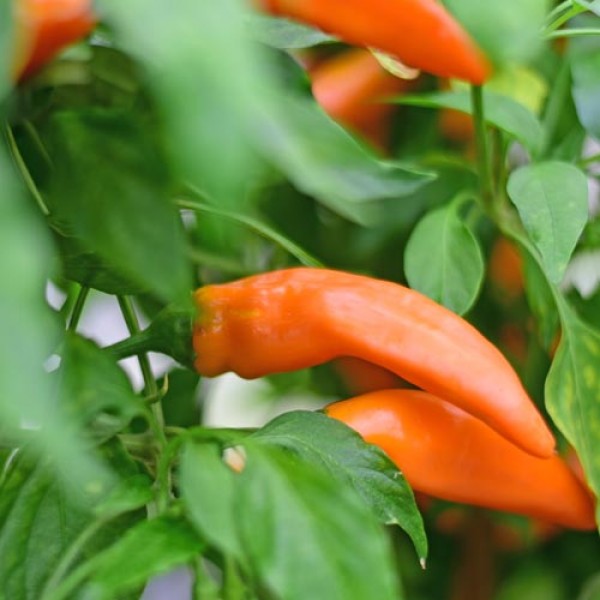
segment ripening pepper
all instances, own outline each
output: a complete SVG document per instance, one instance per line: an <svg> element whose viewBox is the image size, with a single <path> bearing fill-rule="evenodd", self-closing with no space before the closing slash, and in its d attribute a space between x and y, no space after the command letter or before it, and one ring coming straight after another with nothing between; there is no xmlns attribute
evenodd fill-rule
<svg viewBox="0 0 600 600"><path fill-rule="evenodd" d="M509 363L499 351L465 320L423 295L399 284L333 270L308 268L295 268L252 276L227 284L203 286L194 294L199 315L193 329L194 365L197 371L208 377L232 371L245 378L252 378L310 367L344 356L357 357L385 368L419 387L444 398L484 421L502 435L532 454L547 457L554 451L554 438Z"/></svg>
<svg viewBox="0 0 600 600"><path fill-rule="evenodd" d="M589 491L558 455L543 459L530 455L503 438L484 423L456 406L425 392L414 390L382 390L333 404L324 409L327 414L356 430L366 441L383 449L402 472L415 490L442 499L526 515L575 529L590 530L595 529L594 502Z"/></svg>
<svg viewBox="0 0 600 600"><path fill-rule="evenodd" d="M442 4L434 0L254 0L254 4L259 8L274 15L288 17L322 29L353 45L372 47L390 55L407 65L440 76L462 79L475 84L482 84L489 78L491 70L486 59L469 36Z"/></svg>
<svg viewBox="0 0 600 600"><path fill-rule="evenodd" d="M355 48L341 53L325 61L319 63L315 68L309 69L314 97L331 118L359 134L376 146L384 149L388 144L392 114L396 107L382 100L408 90L414 83L396 77L384 69L372 53L366 49Z"/></svg>
<svg viewBox="0 0 600 600"><path fill-rule="evenodd" d="M88 34L97 22L92 12L92 0L15 0L14 5L16 48L13 63L13 76L18 80L28 77L48 62L63 48Z"/></svg>

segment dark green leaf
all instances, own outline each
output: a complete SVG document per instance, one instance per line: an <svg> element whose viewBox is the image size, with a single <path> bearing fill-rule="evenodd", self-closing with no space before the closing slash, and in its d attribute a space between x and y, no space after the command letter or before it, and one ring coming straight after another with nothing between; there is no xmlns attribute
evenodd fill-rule
<svg viewBox="0 0 600 600"><path fill-rule="evenodd" d="M588 214L587 183L585 175L573 165L556 161L551 161L523 167L512 173L508 181L507 190L509 196L518 209L522 221L530 237L540 252L546 273L551 282L558 283L562 278L572 253L587 221Z"/></svg>
<svg viewBox="0 0 600 600"><path fill-rule="evenodd" d="M524 64L533 57L540 48L542 38L540 34L550 2L546 0L505 0L501 2L488 3L477 0L445 0L445 4L473 36L487 56L498 65L506 65L512 63Z"/></svg>
<svg viewBox="0 0 600 600"><path fill-rule="evenodd" d="M484 94L484 102L485 118L487 122L501 129L520 142L534 155L540 150L542 138L542 129L539 121L531 111L521 104L506 96L487 91ZM399 97L396 102L404 104L434 108L451 108L472 115L471 101L469 92L465 90L447 92L436 92L427 94Z"/></svg>
<svg viewBox="0 0 600 600"><path fill-rule="evenodd" d="M372 513L358 498L350 487L307 464L279 450L247 446L247 462L240 476L236 515L241 538L251 569L259 580L278 597L294 600L310 598L325 598L332 600L399 600L402 596L394 572L391 554L383 530L378 526Z"/></svg>
<svg viewBox="0 0 600 600"><path fill-rule="evenodd" d="M153 500L154 496L151 479L146 475L140 474L136 474L124 480L112 490L104 500L94 507L94 513L99 517L105 519L136 510L143 507L148 504Z"/></svg>
<svg viewBox="0 0 600 600"><path fill-rule="evenodd" d="M199 375L192 371L187 369L179 369L177 368L170 371L167 375L168 388L166 393L161 402L166 423L170 425L182 427L189 427L199 424L201 419L201 413L197 391L200 379Z"/></svg>
<svg viewBox="0 0 600 600"><path fill-rule="evenodd" d="M553 420L576 450L583 466L588 484L597 496L600 497L600 455L597 450L600 445L600 378L598 370L600 359L600 333L583 323L565 303L561 309L561 340L546 382L545 395L547 408ZM597 520L600 520L600 513L597 512Z"/></svg>
<svg viewBox="0 0 600 600"><path fill-rule="evenodd" d="M335 38L317 29L312 28L287 19L270 17L261 15L249 15L246 21L250 36L260 42L275 48L282 49L293 49L310 47L324 43L336 41Z"/></svg>
<svg viewBox="0 0 600 600"><path fill-rule="evenodd" d="M185 298L191 286L185 255L183 234L177 211L170 203L167 192L168 176L161 157L148 130L130 114L100 110L60 113L53 118L48 141L55 157L56 167L51 190L52 208L58 216L80 239L86 250L95 252L118 272L166 300Z"/></svg>
<svg viewBox="0 0 600 600"><path fill-rule="evenodd" d="M422 561L427 557L427 542L421 516L416 506L412 491L403 476L383 451L373 445L365 443L358 434L341 423L319 413L296 411L279 416L248 438L258 440L261 444L283 448L302 458L304 462L326 470L332 478L352 485L378 518L385 524L396 524L403 528L410 536Z"/></svg>
<svg viewBox="0 0 600 600"><path fill-rule="evenodd" d="M185 520L176 517L162 516L139 524L132 528L119 540L106 550L89 561L84 567L91 576L90 581L83 586L82 596L87 600L113 600L123 593L136 589L148 581L151 577L165 573L177 567L190 563L204 550L205 544Z"/></svg>
<svg viewBox="0 0 600 600"><path fill-rule="evenodd" d="M409 239L404 254L404 269L409 285L413 288L461 315L467 312L476 300L483 280L484 270L484 262L482 252L478 242L473 233L458 215L455 206L449 205L429 213L417 224Z"/></svg>

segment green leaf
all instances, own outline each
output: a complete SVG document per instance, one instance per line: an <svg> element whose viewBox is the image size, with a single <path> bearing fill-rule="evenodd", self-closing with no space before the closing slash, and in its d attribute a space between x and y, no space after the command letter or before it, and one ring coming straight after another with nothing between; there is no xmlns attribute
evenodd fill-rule
<svg viewBox="0 0 600 600"><path fill-rule="evenodd" d="M484 90L484 108L486 121L504 131L509 135L523 144L535 156L541 148L542 130L540 123L533 113L523 105L508 97ZM447 92L437 92L426 94L398 97L395 101L400 104L437 108L451 108L472 115L471 101L469 92L465 90Z"/></svg>
<svg viewBox="0 0 600 600"><path fill-rule="evenodd" d="M111 491L103 501L94 507L94 514L103 519L108 519L118 515L133 511L148 505L154 498L154 492L152 488L152 481L147 475L141 474L136 474L125 479Z"/></svg>
<svg viewBox="0 0 600 600"><path fill-rule="evenodd" d="M433 179L433 174L404 168L391 161L379 160L365 149L348 133L325 114L313 100L282 95L278 108L261 123L262 139L266 154L289 178L292 183L301 191L316 198L319 202L336 213L360 224L369 225L385 220L386 213L381 203L375 201L393 198L398 200L411 194Z"/></svg>
<svg viewBox="0 0 600 600"><path fill-rule="evenodd" d="M294 49L305 48L336 41L336 38L317 29L303 25L287 19L277 18L261 15L249 15L246 19L246 23L251 37L262 43L274 48L283 49Z"/></svg>
<svg viewBox="0 0 600 600"><path fill-rule="evenodd" d="M522 64L533 58L540 49L542 38L540 34L550 4L548 0L505 0L501 2L488 3L477 0L445 0L444 3L473 36L484 52L495 63L500 66L516 63Z"/></svg>
<svg viewBox="0 0 600 600"><path fill-rule="evenodd" d="M143 414L143 406L140 400L135 394L128 378L107 353L103 351L92 342L72 332L67 332L63 348L61 367L58 373L59 378L61 403L62 407L72 420L84 426L91 427L95 434L102 438L109 437L123 429L134 416Z"/></svg>
<svg viewBox="0 0 600 600"><path fill-rule="evenodd" d="M343 424L320 413L300 411L293 411L276 418L248 438L256 441L263 445L283 448L302 458L303 461L320 469L325 469L332 478L351 484L377 517L386 525L400 525L409 535L422 562L427 557L427 542L421 515L416 506L412 491L401 473L384 452L374 445L368 444L355 432Z"/></svg>
<svg viewBox="0 0 600 600"><path fill-rule="evenodd" d="M372 513L355 495L351 489L325 473L279 450L252 445L247 447L247 462L239 477L236 516L241 538L251 569L259 580L277 597L295 600L310 598L325 598L333 600L399 600L402 596L395 575L391 553L383 530L378 526Z"/></svg>
<svg viewBox="0 0 600 600"><path fill-rule="evenodd" d="M262 59L259 45L250 42L244 18L243 3L238 0L221 0L215 3L180 0L176 10L161 0L103 0L97 2L99 12L117 33L117 42L141 63L147 74L147 79L159 104L166 124L170 149L184 177L222 205L232 209L238 202L258 163L248 133L256 118L256 110L265 104L269 83L269 74Z"/></svg>
<svg viewBox="0 0 600 600"><path fill-rule="evenodd" d="M51 210L55 210L61 221L78 236L86 249L95 252L118 272L168 301L186 297L191 285L185 254L184 238L178 214L168 199L168 177L163 160L149 132L130 113L97 109L77 112L65 112L55 115L51 124L48 143L53 152L56 165L51 190Z"/></svg>
<svg viewBox="0 0 600 600"><path fill-rule="evenodd" d="M589 134L600 140L600 107L598 101L598 96L600 92L600 40L598 36L590 36L572 39L569 43L567 54L571 68L572 80L572 94L579 120ZM591 17L586 15L579 18L582 27L590 27L597 26L600 21L596 16Z"/></svg>
<svg viewBox="0 0 600 600"><path fill-rule="evenodd" d="M0 154L0 280L5 282L0 299L0 329L4 340L11 340L0 347L0 421L8 428L13 428L18 435L18 426L23 423L40 427L32 436L35 447L43 454L51 457L58 476L72 485L72 492L95 490L99 498L112 482L111 474L82 443L71 421L60 411L51 410L53 395L49 380L42 366L60 339L56 321L45 303L44 290L48 276L48 264L52 251L47 232L42 226L42 220L33 213L27 198L21 195L6 164L4 154Z"/></svg>
<svg viewBox="0 0 600 600"><path fill-rule="evenodd" d="M404 269L410 287L424 294L460 315L467 313L477 298L484 276L484 259L478 242L471 230L460 218L452 204L429 213L417 224L408 241L404 257Z"/></svg>
<svg viewBox="0 0 600 600"><path fill-rule="evenodd" d="M175 368L166 375L167 391L163 397L161 402L166 424L181 427L190 427L200 423L201 417L201 413L197 393L200 376L191 370Z"/></svg>
<svg viewBox="0 0 600 600"><path fill-rule="evenodd" d="M216 444L198 444L188 443L184 448L181 463L181 493L192 523L205 539L225 553L240 558L242 553L236 527L235 502L237 491L234 472L223 462L221 447Z"/></svg>
<svg viewBox="0 0 600 600"><path fill-rule="evenodd" d="M44 587L63 557L84 530L96 521L96 497L92 495L77 497L58 479L46 461L36 459L33 453L22 449L13 460L0 485L0 584L0 597L22 600L38 600ZM139 514L132 513L123 517L95 533L93 540L88 541L83 552L84 556L91 556L139 518ZM130 477L136 468L129 457L124 458L117 445L109 444L102 448L104 456L123 477ZM113 496L111 518L135 510L142 505L121 502L118 511Z"/></svg>
<svg viewBox="0 0 600 600"><path fill-rule="evenodd" d="M569 441L575 448L583 466L588 484L598 498L600 495L600 455L597 450L600 445L600 375L598 369L600 358L600 332L587 326L576 315L564 301L560 311L562 329L561 340L547 378L545 388L546 406L554 422ZM600 522L600 510L597 510L596 519Z"/></svg>
<svg viewBox="0 0 600 600"><path fill-rule="evenodd" d="M14 56L13 50L14 46L13 29L13 21L12 17L13 7L10 2L0 2L0 99L4 98L9 89L12 63Z"/></svg>
<svg viewBox="0 0 600 600"><path fill-rule="evenodd" d="M137 589L154 576L166 573L177 567L188 564L203 552L205 544L184 519L170 516L162 516L138 524L129 530L113 545L84 565L83 570L91 575L89 582L84 585L81 596L87 600L112 600L129 591Z"/></svg>
<svg viewBox="0 0 600 600"><path fill-rule="evenodd" d="M562 278L572 253L587 221L588 214L587 183L585 175L573 165L557 161L550 161L523 167L512 173L508 181L507 188L508 195L517 208L523 223L531 239L541 253L544 269L551 282L558 283Z"/></svg>

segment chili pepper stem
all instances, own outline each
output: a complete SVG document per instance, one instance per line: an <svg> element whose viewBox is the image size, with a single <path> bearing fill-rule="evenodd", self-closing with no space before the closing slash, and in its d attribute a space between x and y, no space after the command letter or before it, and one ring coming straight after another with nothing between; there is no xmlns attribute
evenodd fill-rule
<svg viewBox="0 0 600 600"><path fill-rule="evenodd" d="M116 360L121 360L128 357L135 356L156 350L154 347L154 337L149 330L144 330L120 341L106 347L105 350L114 356Z"/></svg>

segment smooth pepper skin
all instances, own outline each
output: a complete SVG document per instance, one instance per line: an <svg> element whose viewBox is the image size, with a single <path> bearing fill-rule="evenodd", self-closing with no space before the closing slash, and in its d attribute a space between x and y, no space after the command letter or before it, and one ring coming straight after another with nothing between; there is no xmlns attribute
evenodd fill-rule
<svg viewBox="0 0 600 600"><path fill-rule="evenodd" d="M468 322L420 293L395 283L339 271L311 268L294 268L252 276L230 283L201 287L195 294L199 315L193 334L196 369L205 376L214 376L231 371L247 379L310 367L344 356L360 358L385 368L421 388L444 398L484 421L499 433L531 454L548 458L554 451L554 438L511 366L501 353Z"/></svg>
<svg viewBox="0 0 600 600"><path fill-rule="evenodd" d="M23 79L31 75L49 61L63 48L88 34L96 24L96 19L92 11L92 0L16 0L14 6L17 47L13 70L16 79Z"/></svg>
<svg viewBox="0 0 600 600"><path fill-rule="evenodd" d="M490 77L491 69L484 56L464 30L447 10L437 0L255 0L253 4L272 14L291 18L317 27L325 31L338 36L350 44L372 47L392 55L407 65L439 76L463 79L474 84L482 84Z"/></svg>
<svg viewBox="0 0 600 600"><path fill-rule="evenodd" d="M383 101L387 98L407 90L412 86L412 82L395 77L384 69L370 51L358 47L339 54L325 61L310 71L312 82L312 91L315 98L330 117L360 134L376 146L386 148L391 125L391 117L396 106Z"/></svg>
<svg viewBox="0 0 600 600"><path fill-rule="evenodd" d="M403 473L414 489L442 499L501 510L538 518L574 529L591 530L595 528L594 503L590 493L557 454L545 459L532 456L513 445L482 422L455 406L428 393L414 390L383 390L336 403L326 408L326 413L357 431L366 441L383 449Z"/></svg>

